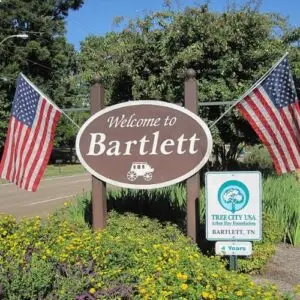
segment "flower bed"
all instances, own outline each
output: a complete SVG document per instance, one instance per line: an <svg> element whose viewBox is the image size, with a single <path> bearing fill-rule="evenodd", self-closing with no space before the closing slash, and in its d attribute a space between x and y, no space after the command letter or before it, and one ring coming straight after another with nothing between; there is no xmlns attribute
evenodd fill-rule
<svg viewBox="0 0 300 300"><path fill-rule="evenodd" d="M18 223L11 217L0 217L0 290L4 299L84 299L211 299L284 299L274 286L258 287L245 275L227 271L223 263L217 257L206 257L199 252L196 246L173 225L162 225L145 217L141 218L133 214L121 215L114 212L110 213L107 229L101 232L93 233L85 224L67 221L64 217L65 213L61 212L44 220L39 218L25 219Z"/></svg>

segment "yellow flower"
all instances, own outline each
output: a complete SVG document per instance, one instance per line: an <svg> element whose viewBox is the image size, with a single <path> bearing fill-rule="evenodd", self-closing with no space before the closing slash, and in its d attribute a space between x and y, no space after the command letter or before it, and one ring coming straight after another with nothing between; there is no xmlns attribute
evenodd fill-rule
<svg viewBox="0 0 300 300"><path fill-rule="evenodd" d="M184 283L182 284L181 285L181 289L184 291L188 289L188 285Z"/></svg>
<svg viewBox="0 0 300 300"><path fill-rule="evenodd" d="M90 288L89 292L91 293L89 294L93 294L97 291L93 288Z"/></svg>
<svg viewBox="0 0 300 300"><path fill-rule="evenodd" d="M204 299L208 299L210 295L208 292L204 291L203 290L202 294L201 294Z"/></svg>
<svg viewBox="0 0 300 300"><path fill-rule="evenodd" d="M202 275L199 275L195 278L199 281L201 281L203 279L203 275L201 274Z"/></svg>
<svg viewBox="0 0 300 300"><path fill-rule="evenodd" d="M187 280L188 276L186 274L182 274L181 279L185 281Z"/></svg>
<svg viewBox="0 0 300 300"><path fill-rule="evenodd" d="M275 285L273 285L271 286L272 290L277 290L277 286Z"/></svg>
<svg viewBox="0 0 300 300"><path fill-rule="evenodd" d="M177 278L181 280L186 281L188 279L188 275L184 274L183 274L180 272L176 274Z"/></svg>
<svg viewBox="0 0 300 300"><path fill-rule="evenodd" d="M299 284L295 286L294 290L297 296L299 295L300 297L300 284Z"/></svg>
<svg viewBox="0 0 300 300"><path fill-rule="evenodd" d="M239 296L243 296L243 292L239 290L239 291L236 292L236 295Z"/></svg>
<svg viewBox="0 0 300 300"><path fill-rule="evenodd" d="M146 294L145 294L143 299L146 300L148 300L150 296L148 293Z"/></svg>
<svg viewBox="0 0 300 300"><path fill-rule="evenodd" d="M166 296L172 295L172 292L170 291L162 291L163 296L168 297Z"/></svg>

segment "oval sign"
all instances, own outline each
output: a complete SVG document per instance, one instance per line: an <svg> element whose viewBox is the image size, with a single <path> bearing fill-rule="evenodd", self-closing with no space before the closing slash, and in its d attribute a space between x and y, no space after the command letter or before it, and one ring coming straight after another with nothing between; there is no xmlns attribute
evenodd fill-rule
<svg viewBox="0 0 300 300"><path fill-rule="evenodd" d="M159 188L174 184L184 180L197 173L207 161L211 153L212 147L212 141L211 134L206 124L197 115L182 107L164 102L152 100L145 101L132 101L111 106L99 111L86 121L79 131L76 140L76 152L81 163L91 174L103 181L120 187L136 189L148 189Z"/></svg>

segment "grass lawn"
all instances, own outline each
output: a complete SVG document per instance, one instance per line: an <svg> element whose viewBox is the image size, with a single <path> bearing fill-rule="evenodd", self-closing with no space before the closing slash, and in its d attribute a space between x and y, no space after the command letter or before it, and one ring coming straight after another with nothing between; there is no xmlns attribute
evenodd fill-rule
<svg viewBox="0 0 300 300"><path fill-rule="evenodd" d="M68 176L82 173L86 172L82 165L80 164L56 164L54 165L48 165L44 175L43 178L49 177L62 176ZM2 179L0 179L0 184L7 183L8 183L6 180Z"/></svg>

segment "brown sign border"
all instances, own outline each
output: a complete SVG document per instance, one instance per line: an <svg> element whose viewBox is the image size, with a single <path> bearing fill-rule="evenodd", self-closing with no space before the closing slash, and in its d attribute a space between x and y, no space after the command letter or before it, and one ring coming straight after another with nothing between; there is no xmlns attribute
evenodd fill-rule
<svg viewBox="0 0 300 300"><path fill-rule="evenodd" d="M80 129L77 135L76 140L76 152L79 160L86 170L99 179L110 184L120 187L124 188L135 189L153 189L160 188L175 184L183 181L192 176L199 171L208 160L211 154L212 150L212 138L211 133L206 123L198 116L187 109L178 105L160 101L158 100L138 100L136 101L130 101L122 103L107 107L101 110L89 118L83 125ZM180 111L185 114L194 119L203 129L206 135L207 139L207 147L206 152L204 156L197 165L193 169L181 176L171 180L162 182L158 184L146 184L142 185L130 184L123 182L113 180L106 177L97 172L88 165L85 161L81 154L79 146L80 139L82 134L88 125L92 122L97 118L106 113L123 107L134 106L138 105L150 105L166 107L176 110Z"/></svg>

